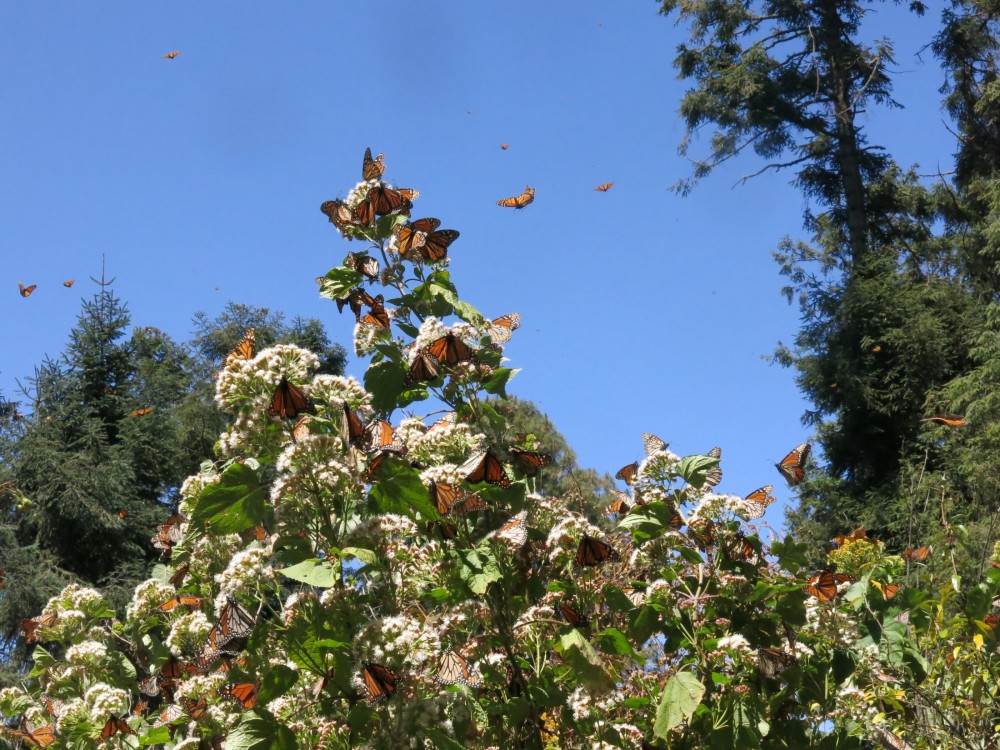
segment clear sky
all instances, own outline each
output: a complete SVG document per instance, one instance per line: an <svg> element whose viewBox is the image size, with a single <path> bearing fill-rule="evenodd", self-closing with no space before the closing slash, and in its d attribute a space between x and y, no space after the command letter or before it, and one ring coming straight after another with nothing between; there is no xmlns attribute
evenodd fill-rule
<svg viewBox="0 0 1000 750"><path fill-rule="evenodd" d="M761 167L751 158L733 161L681 199L666 188L691 170L676 151L684 130L676 112L685 84L676 79L671 60L684 33L651 2L513 0L503 3L436 0L429 2L50 2L0 3L0 391L10 399L43 356L61 353L83 298L94 294L102 260L136 326L154 326L187 341L194 311L216 315L229 300L322 319L334 339L351 349L352 318L318 296L314 280L351 250L317 208L356 184L365 147L385 153L389 181L422 191L412 216L433 216L462 233L449 252L459 293L489 316L520 311L523 325L505 351L520 372L509 391L539 404L569 440L583 465L611 472L642 455L641 432L654 431L681 455L723 446L725 478L719 490L743 495L768 482L782 501L791 496L772 464L807 436L792 373L764 361L779 340L792 341L799 312L784 301L772 250L783 235L800 236L804 199L788 185L791 175L768 175L734 188L739 177ZM939 107L941 75L926 46L939 23L889 6L871 19L872 35L893 34L897 52L896 96L906 109L865 115L867 132L905 164L920 162L922 172L948 171L952 147ZM536 187L536 202L521 212L497 207L494 202L529 185ZM17 282L39 285L30 299L18 295ZM776 505L766 519L780 527L782 510ZM365 364L352 359L348 371L360 377ZM607 194L592 188L613 180Z"/></svg>

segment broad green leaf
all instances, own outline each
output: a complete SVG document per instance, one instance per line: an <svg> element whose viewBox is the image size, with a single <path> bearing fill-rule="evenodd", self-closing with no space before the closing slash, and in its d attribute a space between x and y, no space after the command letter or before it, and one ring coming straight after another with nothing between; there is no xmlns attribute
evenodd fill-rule
<svg viewBox="0 0 1000 750"><path fill-rule="evenodd" d="M298 681L300 673L283 664L269 666L264 672L260 689L259 704L266 704L270 701L286 694Z"/></svg>
<svg viewBox="0 0 1000 750"><path fill-rule="evenodd" d="M484 316L473 306L457 298L453 305L457 316L477 328L483 329L486 324Z"/></svg>
<svg viewBox="0 0 1000 750"><path fill-rule="evenodd" d="M499 567L491 563L480 571L474 572L467 576L467 580L470 588L475 594L480 595L485 594L488 588L491 583L503 580L503 575Z"/></svg>
<svg viewBox="0 0 1000 750"><path fill-rule="evenodd" d="M353 557L364 563L369 564L376 562L377 556L375 552L369 549L354 547L347 547L341 550L341 557Z"/></svg>
<svg viewBox="0 0 1000 750"><path fill-rule="evenodd" d="M339 566L324 560L311 559L280 570L281 574L288 578L316 587L327 588L337 584L340 580Z"/></svg>
<svg viewBox="0 0 1000 750"><path fill-rule="evenodd" d="M700 488L704 485L705 479L709 470L719 465L719 460L714 458L702 455L693 455L682 458L677 467L677 472L687 483L696 488Z"/></svg>
<svg viewBox="0 0 1000 750"><path fill-rule="evenodd" d="M500 396L506 399L506 392L505 390L507 383L521 370L509 368L498 368L481 384L484 390L491 394Z"/></svg>
<svg viewBox="0 0 1000 750"><path fill-rule="evenodd" d="M164 744L169 742L171 738L171 727L167 726L161 726L150 729L138 737L140 746L147 746Z"/></svg>
<svg viewBox="0 0 1000 750"><path fill-rule="evenodd" d="M266 495L259 483L256 472L244 464L233 463L222 473L218 482L206 486L201 492L191 513L190 526L194 530L206 528L213 534L237 533L265 520L265 509Z"/></svg>
<svg viewBox="0 0 1000 750"><path fill-rule="evenodd" d="M362 282L363 277L359 272L343 266L331 269L324 277L320 289L320 296L333 300L345 297L351 290Z"/></svg>
<svg viewBox="0 0 1000 750"><path fill-rule="evenodd" d="M654 726L654 732L657 737L666 738L672 729L689 720L700 703L705 691L705 687L695 676L688 672L678 672L669 679L663 688Z"/></svg>
<svg viewBox="0 0 1000 750"><path fill-rule="evenodd" d="M419 471L405 463L385 461L379 471L378 480L369 493L370 498L382 513L394 513L406 515L412 518L419 512L423 518L438 518L437 509L431 504L428 490L421 481Z"/></svg>
<svg viewBox="0 0 1000 750"><path fill-rule="evenodd" d="M595 639L602 652L633 656L637 655L631 643L622 631L614 627L606 629L597 635Z"/></svg>
<svg viewBox="0 0 1000 750"><path fill-rule="evenodd" d="M46 649L41 646L36 646L32 654L32 658L34 663L34 667L29 674L29 677L36 677L44 673L47 668L55 664L55 659Z"/></svg>
<svg viewBox="0 0 1000 750"><path fill-rule="evenodd" d="M297 743L295 735L288 727L278 723L274 716L261 708L249 711L244 711L233 728L226 737L226 750L297 750Z"/></svg>
<svg viewBox="0 0 1000 750"><path fill-rule="evenodd" d="M388 360L369 366L364 377L365 388L372 396L372 406L377 411L390 414L397 406L401 394L408 389L406 383L407 370L399 363Z"/></svg>
<svg viewBox="0 0 1000 750"><path fill-rule="evenodd" d="M574 629L560 637L557 649L565 664L569 666L578 681L592 691L602 691L610 689L614 684L614 680L605 670L601 659L589 642L579 630Z"/></svg>

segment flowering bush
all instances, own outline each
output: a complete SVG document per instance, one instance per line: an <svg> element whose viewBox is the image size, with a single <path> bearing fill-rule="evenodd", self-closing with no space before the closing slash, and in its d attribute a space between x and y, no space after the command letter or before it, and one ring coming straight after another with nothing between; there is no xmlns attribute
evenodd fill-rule
<svg viewBox="0 0 1000 750"><path fill-rule="evenodd" d="M927 596L898 586L906 568L860 534L840 545L841 574L803 571L804 551L791 540L767 542L746 526L771 500L768 487L744 497L718 493L720 453L679 458L654 436L645 435L646 458L625 475L632 491L619 497L616 526L584 516L574 499L535 495L535 478L550 460L527 440L515 439L487 396L502 397L512 371L501 349L517 325L516 315L491 320L460 299L447 269L447 249L459 236L433 219L408 220L415 194L382 183L381 161L368 157L365 182L322 208L345 238L369 244L322 277L321 294L354 312L356 350L372 355L364 381L315 374L317 357L295 346L278 346L248 357L231 354L217 380L217 399L235 418L218 442L218 457L183 485L181 505L153 541L165 554L119 621L96 592L70 586L28 625L38 646L24 687L0 691L0 714L21 719L8 736L34 746L78 747L160 745L170 748L453 748L860 747L862 740L921 742L904 728L912 696L901 687L931 678L958 690L944 663L928 662L916 645L936 616ZM982 620L998 575L976 595L978 640L962 644L958 623L949 630L957 663L980 676L996 663L992 626ZM985 713L996 690L991 677L976 678L991 688L962 710ZM399 409L426 403L426 416L406 415L394 428L387 420Z"/></svg>

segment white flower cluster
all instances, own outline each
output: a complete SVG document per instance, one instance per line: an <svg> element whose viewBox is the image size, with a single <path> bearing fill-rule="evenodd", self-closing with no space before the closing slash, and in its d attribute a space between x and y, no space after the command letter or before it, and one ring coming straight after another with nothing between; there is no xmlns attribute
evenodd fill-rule
<svg viewBox="0 0 1000 750"><path fill-rule="evenodd" d="M355 378L321 374L314 378L310 393L315 402L327 405L331 413L336 413L341 403L345 403L353 410L361 412L363 418L367 418L371 411L370 403L371 397L364 388Z"/></svg>
<svg viewBox="0 0 1000 750"><path fill-rule="evenodd" d="M419 332L410 349L409 354L410 364L416 356L417 352L449 333L450 329L434 316L430 316L422 322Z"/></svg>
<svg viewBox="0 0 1000 750"><path fill-rule="evenodd" d="M753 650L744 636L740 634L733 634L735 635L726 636L718 640L716 648L722 650L730 650L739 652L748 655L752 654Z"/></svg>
<svg viewBox="0 0 1000 750"><path fill-rule="evenodd" d="M577 513L569 512L552 527L547 538L547 546L549 550L549 558L553 563L561 559L565 562L569 559L574 559L580 540L584 534L597 538L604 538L604 532Z"/></svg>
<svg viewBox="0 0 1000 750"><path fill-rule="evenodd" d="M383 664L392 669L404 664L410 667L418 667L435 658L441 650L440 634L437 628L429 627L419 619L402 615L397 615L374 620L358 634L355 644L362 661L372 661Z"/></svg>
<svg viewBox="0 0 1000 750"><path fill-rule="evenodd" d="M159 581L151 578L138 584L134 591L132 599L126 610L126 615L129 621L142 621L159 613L157 608L176 594L174 588Z"/></svg>
<svg viewBox="0 0 1000 750"><path fill-rule="evenodd" d="M68 647L65 657L69 665L88 667L99 667L104 663L107 658L107 648L105 644L94 641L85 641Z"/></svg>
<svg viewBox="0 0 1000 750"><path fill-rule="evenodd" d="M391 329L376 325L360 322L355 323L353 335L355 354L359 357L367 356L375 351L375 345L380 341L391 337ZM395 311L386 307L385 311L391 320L394 316Z"/></svg>
<svg viewBox="0 0 1000 750"><path fill-rule="evenodd" d="M183 615L171 624L171 630L166 641L166 645L174 656L181 657L195 653L205 642L213 626L205 614L201 610Z"/></svg>
<svg viewBox="0 0 1000 750"><path fill-rule="evenodd" d="M410 455L413 460L428 466L464 458L480 446L485 439L483 435L474 433L468 424L454 423L441 425L422 433L411 432L404 438Z"/></svg>
<svg viewBox="0 0 1000 750"><path fill-rule="evenodd" d="M129 696L127 692L102 682L98 682L88 689L83 697L85 702L89 707L89 716L93 722L102 724L106 722L109 714L122 715L128 712L129 704Z"/></svg>
<svg viewBox="0 0 1000 750"><path fill-rule="evenodd" d="M224 572L214 577L221 595L236 596L243 593L257 591L261 582L270 581L277 577L277 571L269 565L268 554L262 547L252 547L234 554Z"/></svg>

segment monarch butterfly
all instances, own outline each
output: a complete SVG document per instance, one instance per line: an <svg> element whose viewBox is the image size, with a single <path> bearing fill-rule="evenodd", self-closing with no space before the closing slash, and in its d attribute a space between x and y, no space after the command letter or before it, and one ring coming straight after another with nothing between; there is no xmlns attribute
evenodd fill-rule
<svg viewBox="0 0 1000 750"><path fill-rule="evenodd" d="M180 679L183 675L183 666L180 661L176 656L171 655L166 661L160 669L159 675L160 679L172 681Z"/></svg>
<svg viewBox="0 0 1000 750"><path fill-rule="evenodd" d="M153 547L164 551L164 553L168 553L174 545L183 538L183 529L181 524L188 519L182 515L174 512L160 527L155 535L151 539Z"/></svg>
<svg viewBox="0 0 1000 750"><path fill-rule="evenodd" d="M46 725L32 731L28 729L27 724L22 722L21 731L11 729L9 730L14 737L22 740L32 747L47 747L55 743L56 737L53 725Z"/></svg>
<svg viewBox="0 0 1000 750"><path fill-rule="evenodd" d="M554 460L551 455L539 452L525 450L515 447L510 447L509 451L514 461L514 463L526 476L533 477L539 473L540 469L551 464Z"/></svg>
<svg viewBox="0 0 1000 750"><path fill-rule="evenodd" d="M576 554L576 561L577 565L590 566L598 565L608 559L617 559L618 555L612 546L605 542L585 534L581 537Z"/></svg>
<svg viewBox="0 0 1000 750"><path fill-rule="evenodd" d="M656 453L666 451L669 447L667 443L652 433L643 433L641 437L643 442L645 451L647 456L651 456Z"/></svg>
<svg viewBox="0 0 1000 750"><path fill-rule="evenodd" d="M414 257L435 262L446 257L448 248L460 235L459 231L450 229L436 230L441 222L435 218L424 218L401 227L398 231L398 242L397 249L401 258L406 258L410 253Z"/></svg>
<svg viewBox="0 0 1000 750"><path fill-rule="evenodd" d="M478 495L470 492L461 487L447 483L435 482L429 489L430 498L441 515L464 515L470 512L484 509L488 507L485 501Z"/></svg>
<svg viewBox="0 0 1000 750"><path fill-rule="evenodd" d="M801 483L805 477L804 466L812 449L810 443L802 443L793 449L778 463L774 465L791 486L795 486Z"/></svg>
<svg viewBox="0 0 1000 750"><path fill-rule="evenodd" d="M153 727L160 727L171 723L183 717L184 711L180 705L172 703L164 708L157 719L153 723Z"/></svg>
<svg viewBox="0 0 1000 750"><path fill-rule="evenodd" d="M476 452L458 468L459 473L470 483L486 482L504 488L509 487L511 483L507 476L503 465L489 449Z"/></svg>
<svg viewBox="0 0 1000 750"><path fill-rule="evenodd" d="M117 733L126 734L136 734L124 720L111 713L109 718L101 730L100 735L100 739L108 739Z"/></svg>
<svg viewBox="0 0 1000 750"><path fill-rule="evenodd" d="M910 745L897 735L881 727L873 726L872 728L876 735L879 739L883 746L892 750L913 750Z"/></svg>
<svg viewBox="0 0 1000 750"><path fill-rule="evenodd" d="M366 196L354 209L354 219L362 224L370 224L376 216L409 211L412 206L410 195L415 197L415 193L406 193L380 184L371 187Z"/></svg>
<svg viewBox="0 0 1000 750"><path fill-rule="evenodd" d="M143 407L145 408L136 409L129 413L128 417L136 417L148 415L154 411L156 407Z"/></svg>
<svg viewBox="0 0 1000 750"><path fill-rule="evenodd" d="M475 688L482 685L481 677L462 655L453 650L448 650L442 656L438 664L434 679L439 683L445 685L460 684Z"/></svg>
<svg viewBox="0 0 1000 750"><path fill-rule="evenodd" d="M370 325L382 328L388 328L390 324L390 318L384 307L384 297L380 294L371 301L369 313L360 318L359 322L364 325Z"/></svg>
<svg viewBox="0 0 1000 750"><path fill-rule="evenodd" d="M435 380L438 376L439 372L439 361L424 349L417 349L413 355L413 360L408 371L407 378L407 382L411 384L419 382L427 382Z"/></svg>
<svg viewBox="0 0 1000 750"><path fill-rule="evenodd" d="M350 252L345 258L344 265L354 270L370 280L375 280L378 278L380 267L378 260L370 256L366 253L358 253Z"/></svg>
<svg viewBox="0 0 1000 750"><path fill-rule="evenodd" d="M227 355L225 361L226 366L235 361L252 359L254 355L256 336L254 328L249 328L245 333L241 340Z"/></svg>
<svg viewBox="0 0 1000 750"><path fill-rule="evenodd" d="M862 526L857 528L848 535L839 535L830 541L837 548L841 547L847 544L862 540L867 539L867 533L865 527Z"/></svg>
<svg viewBox="0 0 1000 750"><path fill-rule="evenodd" d="M1000 624L1000 613L993 613L985 616L983 620L984 624L992 630L995 630L998 624Z"/></svg>
<svg viewBox="0 0 1000 750"><path fill-rule="evenodd" d="M338 229L342 230L355 223L353 210L340 200L330 200L321 204L321 212L328 216L329 221L335 225Z"/></svg>
<svg viewBox="0 0 1000 750"><path fill-rule="evenodd" d="M613 186L614 181L602 184L594 188L595 191L606 192Z"/></svg>
<svg viewBox="0 0 1000 750"><path fill-rule="evenodd" d="M371 484L382 463L390 456L397 456L401 453L390 449L376 451L370 454L369 460L365 470L364 477L365 482Z"/></svg>
<svg viewBox="0 0 1000 750"><path fill-rule="evenodd" d="M312 419L309 415L305 415L298 420L294 425L292 429L292 438L296 443L300 443L306 441L312 433L309 426Z"/></svg>
<svg viewBox="0 0 1000 750"><path fill-rule="evenodd" d="M27 643L31 643L36 642L37 638L36 632L38 628L49 628L54 626L58 620L58 616L55 612L47 614L43 614L35 618L26 619L21 621L21 628L20 633Z"/></svg>
<svg viewBox="0 0 1000 750"><path fill-rule="evenodd" d="M19 290L22 297L26 297L30 296L33 291L37 288L37 284L33 284L26 287L20 282L18 282Z"/></svg>
<svg viewBox="0 0 1000 750"><path fill-rule="evenodd" d="M75 282L75 279L71 279L63 282L63 286L68 288L72 287Z"/></svg>
<svg viewBox="0 0 1000 750"><path fill-rule="evenodd" d="M284 374L273 395L267 412L268 416L277 417L284 419L294 419L303 413L314 413L314 408L311 402L299 388L289 382Z"/></svg>
<svg viewBox="0 0 1000 750"><path fill-rule="evenodd" d="M360 288L354 288L344 297L340 297L335 299L338 308L338 312L341 312L345 306L349 306L355 316L356 321L360 320L363 305L372 306L375 300L367 292Z"/></svg>
<svg viewBox="0 0 1000 750"><path fill-rule="evenodd" d="M623 467L615 473L615 478L622 480L628 485L635 485L638 481L637 475L639 466L638 462L634 462Z"/></svg>
<svg viewBox="0 0 1000 750"><path fill-rule="evenodd" d="M41 697L45 710L51 715L58 718L64 713L66 705L64 701L52 697L47 695L42 695Z"/></svg>
<svg viewBox="0 0 1000 750"><path fill-rule="evenodd" d="M631 506L628 501L630 497L625 493L615 490L613 493L616 499L605 511L605 515L625 515L631 510Z"/></svg>
<svg viewBox="0 0 1000 750"><path fill-rule="evenodd" d="M219 688L218 693L220 696L233 698L245 709L249 710L255 708L257 704L257 697L260 686L260 682L232 683L226 684Z"/></svg>
<svg viewBox="0 0 1000 750"><path fill-rule="evenodd" d="M737 533L725 540L722 546L723 551L731 560L738 561L749 561L756 557L756 549L743 534Z"/></svg>
<svg viewBox="0 0 1000 750"><path fill-rule="evenodd" d="M510 542L514 546L519 548L528 542L528 534L526 525L527 515L527 510L522 510L511 518L497 530L496 534L497 538Z"/></svg>
<svg viewBox="0 0 1000 750"><path fill-rule="evenodd" d="M362 671L362 679L367 692L367 699L370 705L375 705L385 701L392 697L396 692L399 675L382 665L371 663L366 663Z"/></svg>
<svg viewBox="0 0 1000 750"><path fill-rule="evenodd" d="M168 53L162 56L165 59L174 60L180 53L179 49Z"/></svg>
<svg viewBox="0 0 1000 750"><path fill-rule="evenodd" d="M448 332L425 347L425 351L443 364L453 366L463 361L470 361L473 357L473 350L459 337L452 332Z"/></svg>
<svg viewBox="0 0 1000 750"><path fill-rule="evenodd" d="M241 607L233 597L227 597L227 600L221 611L213 630L217 632L212 646L221 648L235 641L246 639L251 633L255 624L255 617Z"/></svg>
<svg viewBox="0 0 1000 750"><path fill-rule="evenodd" d="M907 548L902 551L901 556L912 562L924 562L929 558L931 550L926 545L915 549L911 548Z"/></svg>
<svg viewBox="0 0 1000 750"><path fill-rule="evenodd" d="M508 150L509 146L509 144L500 144L500 148L503 150Z"/></svg>
<svg viewBox="0 0 1000 750"><path fill-rule="evenodd" d="M798 663L797 659L794 655L779 649L771 648L760 648L758 651L758 662L761 673L766 677L771 679L775 679L788 669Z"/></svg>
<svg viewBox="0 0 1000 750"><path fill-rule="evenodd" d="M365 443L369 452L384 450L402 454L406 452L406 445L396 434L391 424L385 420L374 421L365 429Z"/></svg>
<svg viewBox="0 0 1000 750"><path fill-rule="evenodd" d="M589 619L572 606L564 599L558 603L558 609L561 616L569 625L573 627L584 628L590 625Z"/></svg>
<svg viewBox="0 0 1000 750"><path fill-rule="evenodd" d="M704 482L707 487L715 487L721 482L723 474L721 467L717 465L707 470ZM713 447L706 455L711 458L721 460L722 455L722 451L720 447Z"/></svg>
<svg viewBox="0 0 1000 750"><path fill-rule="evenodd" d="M497 201L497 206L510 207L517 209L521 209L533 202L535 193L535 189L529 186L519 195L506 198Z"/></svg>
<svg viewBox="0 0 1000 750"><path fill-rule="evenodd" d="M843 573L835 573L831 571L823 571L807 579L807 584L802 590L809 595L815 597L822 602L828 602L833 600L838 594L838 587L841 583L850 582L854 580L851 576Z"/></svg>
<svg viewBox="0 0 1000 750"><path fill-rule="evenodd" d="M426 235L440 227L440 219L427 217L410 222L400 227L397 231L397 238L396 249L401 258L422 244Z"/></svg>
<svg viewBox="0 0 1000 750"><path fill-rule="evenodd" d="M381 179L385 169L384 162L384 153L379 153L377 157L373 159L370 147L366 149L363 161L362 175L363 181L377 180Z"/></svg>
<svg viewBox="0 0 1000 750"><path fill-rule="evenodd" d="M705 518L693 520L688 526L688 533L693 540L700 546L706 548L714 545L716 538L717 525L711 519Z"/></svg>
<svg viewBox="0 0 1000 750"><path fill-rule="evenodd" d="M448 411L428 427L427 432L428 434L436 430L453 427L456 422L456 413L453 411Z"/></svg>
<svg viewBox="0 0 1000 750"><path fill-rule="evenodd" d="M119 519L124 520L129 514L128 510L122 508L116 509L116 514Z"/></svg>
<svg viewBox="0 0 1000 750"><path fill-rule="evenodd" d="M160 679L155 675L149 675L138 682L138 685L140 692L147 696L154 697L160 694L161 688Z"/></svg>
<svg viewBox="0 0 1000 750"><path fill-rule="evenodd" d="M513 331L520 327L520 317L518 313L513 313L501 316L491 321L488 332L492 342L495 344L503 344L510 340Z"/></svg>
<svg viewBox="0 0 1000 750"><path fill-rule="evenodd" d="M176 595L156 607L162 612L167 613L180 606L187 607L189 612L200 607L206 598L189 595Z"/></svg>
<svg viewBox="0 0 1000 750"><path fill-rule="evenodd" d="M921 422L933 422L952 427L960 427L968 424L964 418L958 415L948 414L922 419Z"/></svg>
<svg viewBox="0 0 1000 750"><path fill-rule="evenodd" d="M349 406L346 401L342 403L341 437L351 445L360 446L364 443L366 433L364 425L360 418Z"/></svg>
<svg viewBox="0 0 1000 750"><path fill-rule="evenodd" d="M763 516L768 506L775 502L776 498L770 495L774 488L773 485L766 485L755 490L744 497L741 503L738 503L738 508L735 512L745 520L750 521L757 520Z"/></svg>
<svg viewBox="0 0 1000 750"><path fill-rule="evenodd" d="M892 583L882 584L878 581L872 580L872 584L881 592L886 600L894 598L903 587L898 583Z"/></svg>
<svg viewBox="0 0 1000 750"><path fill-rule="evenodd" d="M186 713L193 719L197 721L204 715L207 710L208 706L206 699L202 697L197 699L189 698L184 698L181 705Z"/></svg>

